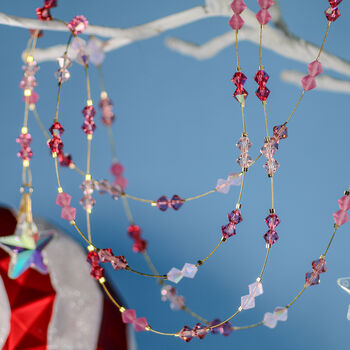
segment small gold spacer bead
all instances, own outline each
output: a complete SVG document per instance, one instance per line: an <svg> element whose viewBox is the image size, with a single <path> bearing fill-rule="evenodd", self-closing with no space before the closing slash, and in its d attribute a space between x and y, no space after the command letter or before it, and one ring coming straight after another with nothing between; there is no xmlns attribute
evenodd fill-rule
<svg viewBox="0 0 350 350"><path fill-rule="evenodd" d="M261 277L260 276L255 280L259 283L261 281Z"/></svg>
<svg viewBox="0 0 350 350"><path fill-rule="evenodd" d="M99 280L100 285L101 284L104 284L106 281L105 277L101 277Z"/></svg>
<svg viewBox="0 0 350 350"><path fill-rule="evenodd" d="M269 212L272 214L276 213L275 212L275 209L271 208L270 210L269 208Z"/></svg>
<svg viewBox="0 0 350 350"><path fill-rule="evenodd" d="M35 109L35 104L29 104L29 109L30 111L34 111Z"/></svg>
<svg viewBox="0 0 350 350"><path fill-rule="evenodd" d="M91 181L91 174L86 174L85 176L85 180L89 181L90 179Z"/></svg>
<svg viewBox="0 0 350 350"><path fill-rule="evenodd" d="M91 214L92 212L92 210L90 208L86 210L88 214Z"/></svg>
<svg viewBox="0 0 350 350"><path fill-rule="evenodd" d="M23 160L23 167L29 167L29 160Z"/></svg>
<svg viewBox="0 0 350 350"><path fill-rule="evenodd" d="M52 152L52 156L53 158L57 158L57 153L56 152Z"/></svg>
<svg viewBox="0 0 350 350"><path fill-rule="evenodd" d="M120 307L119 311L122 313L126 311L127 310L123 307Z"/></svg>
<svg viewBox="0 0 350 350"><path fill-rule="evenodd" d="M334 224L334 228L337 229L341 226L340 225Z"/></svg>
<svg viewBox="0 0 350 350"><path fill-rule="evenodd" d="M344 195L349 196L350 194L350 192L348 190L344 192Z"/></svg>
<svg viewBox="0 0 350 350"><path fill-rule="evenodd" d="M203 261L202 260L198 260L197 263L199 266L203 264Z"/></svg>
<svg viewBox="0 0 350 350"><path fill-rule="evenodd" d="M88 134L87 136L87 140L91 141L92 139L92 134Z"/></svg>
<svg viewBox="0 0 350 350"><path fill-rule="evenodd" d="M242 133L242 137L248 137L248 133L244 132Z"/></svg>
<svg viewBox="0 0 350 350"><path fill-rule="evenodd" d="M63 188L61 187L62 186L58 187L58 193L62 193L63 192Z"/></svg>
<svg viewBox="0 0 350 350"><path fill-rule="evenodd" d="M34 59L33 56L28 55L26 58L26 62L30 63L33 62Z"/></svg>
<svg viewBox="0 0 350 350"><path fill-rule="evenodd" d="M151 205L152 206L154 207L158 205L157 204L156 202L152 202Z"/></svg>
<svg viewBox="0 0 350 350"><path fill-rule="evenodd" d="M25 89L24 92L24 96L28 97L31 96L32 92L30 89Z"/></svg>
<svg viewBox="0 0 350 350"><path fill-rule="evenodd" d="M150 331L151 329L151 328L148 324L145 328L146 331Z"/></svg>
<svg viewBox="0 0 350 350"><path fill-rule="evenodd" d="M75 225L75 220L71 220L70 223L71 225Z"/></svg>
<svg viewBox="0 0 350 350"><path fill-rule="evenodd" d="M245 172L249 172L248 171L249 168L243 168L244 173Z"/></svg>
<svg viewBox="0 0 350 350"><path fill-rule="evenodd" d="M242 207L241 203L237 203L235 208L238 209L240 209Z"/></svg>
<svg viewBox="0 0 350 350"><path fill-rule="evenodd" d="M108 95L106 91L102 91L100 95L101 99L104 99L108 97Z"/></svg>
<svg viewBox="0 0 350 350"><path fill-rule="evenodd" d="M21 133L23 134L27 134L28 132L28 128L25 126L24 125L21 129Z"/></svg>
<svg viewBox="0 0 350 350"><path fill-rule="evenodd" d="M325 255L323 254L321 254L319 258L320 260L324 260L325 259Z"/></svg>
<svg viewBox="0 0 350 350"><path fill-rule="evenodd" d="M270 141L270 137L265 137L264 140L265 142L269 142Z"/></svg>
<svg viewBox="0 0 350 350"><path fill-rule="evenodd" d="M242 306L239 306L238 311L239 312L241 312L243 310Z"/></svg>
<svg viewBox="0 0 350 350"><path fill-rule="evenodd" d="M75 169L75 164L74 163L70 163L69 168L71 169Z"/></svg>
<svg viewBox="0 0 350 350"><path fill-rule="evenodd" d="M93 101L90 99L88 99L87 102L87 106L92 106L93 105Z"/></svg>
<svg viewBox="0 0 350 350"><path fill-rule="evenodd" d="M270 174L268 174L268 178L272 178L273 176Z"/></svg>
<svg viewBox="0 0 350 350"><path fill-rule="evenodd" d="M88 251L91 252L95 250L94 246L93 245L89 245L87 248Z"/></svg>
<svg viewBox="0 0 350 350"><path fill-rule="evenodd" d="M222 242L226 242L227 240L227 238L223 237L222 240Z"/></svg>

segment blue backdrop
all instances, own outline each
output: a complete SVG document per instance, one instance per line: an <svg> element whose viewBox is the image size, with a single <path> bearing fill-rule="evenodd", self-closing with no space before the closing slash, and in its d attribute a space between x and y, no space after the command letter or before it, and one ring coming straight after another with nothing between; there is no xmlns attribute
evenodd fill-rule
<svg viewBox="0 0 350 350"><path fill-rule="evenodd" d="M118 121L113 125L119 157L129 181L128 193L155 200L162 195L187 197L201 193L215 187L217 179L238 171L236 142L241 134L241 118L239 105L231 96L234 90L230 79L235 68L232 46L210 60L200 61L169 51L163 43L169 35L202 43L228 30L227 17L200 21L171 31L152 39L135 43L108 55L103 66L107 89L114 102ZM275 306L287 304L304 285L304 273L311 270L311 261L318 257L324 249L332 231L332 213L338 209L337 200L349 183L349 99L347 95L314 90L307 95L289 126L289 138L282 142L276 156L281 166L275 177L276 207L281 220L278 232L280 239L272 249L263 284L265 293L257 299L257 308L240 314L234 321L233 325L244 325L261 320L265 312L272 311ZM272 350L348 348L350 322L345 318L350 298L336 284L336 278L350 275L349 253L350 229L350 223L340 229L327 257L328 271L321 276L321 285L310 288L290 310L288 322L279 324L275 330L261 327L248 331L238 331L229 337L212 336L186 344L182 340L145 333L136 334L140 349L202 349L259 348ZM208 319L222 318L233 313L259 272L265 255L265 243L262 237L266 230L264 219L270 207L270 186L261 160L248 172L242 205L243 221L239 226L237 236L229 240L200 270L194 280L184 279L178 287L179 293L185 296L188 306ZM131 209L149 244L149 252L161 274L203 257L215 246L220 238L220 226L227 221L226 214L234 207L239 189L234 187L228 195L217 194L186 204L177 213L172 210L162 213L156 208L132 201ZM21 165L16 156L19 146L15 143L23 118L22 90L17 86L23 74L21 56L28 37L27 30L0 26L2 52L0 56L2 121L0 135L1 173L0 200L16 208L20 200ZM202 4L202 0L152 1L79 1L59 1L59 7L53 11L56 17L66 20L83 13L91 23L124 28L142 23ZM110 272L111 279L130 307L146 317L154 328L166 331L179 331L185 323L192 327L196 322L183 312L171 312L168 303L161 302L159 285L153 280L125 272ZM35 214L59 224L75 238L79 239L68 223L61 221L55 201L57 188L53 165L41 134L34 120L30 119L29 127L34 139L32 167L34 182L33 207ZM131 252L131 241L126 235L127 222L120 202L94 194L97 201L92 217L93 236L99 247L112 247L115 253L126 255L129 263L140 270L148 270L142 257ZM86 142L80 127L83 121L81 110L86 100L84 72L76 63L71 69L72 79L63 86L60 116L66 131L64 135L65 149L72 153L78 166L85 168ZM271 126L285 121L300 95L300 88L281 82L279 76L282 70L291 68L306 72L306 65L282 57L264 49L264 64L271 78L268 85L271 91L268 112ZM317 44L321 43L326 25L324 13L328 1L298 1L281 1L285 20L293 33ZM258 67L258 46L245 42L240 44L241 66L249 79L246 85L249 94L246 111L247 129L253 144L251 154L256 156L265 135L263 109L254 94L257 85L252 79ZM57 68L57 63L42 63L38 73L39 113L47 129L54 118L57 84L53 73ZM327 50L346 59L350 58L349 33L350 4L344 1L340 7L342 15L332 26L326 45ZM94 178L107 178L111 159L106 133L100 122L92 146L92 173ZM65 191L73 195L73 205L78 207L78 223L85 227L84 211L79 206L81 177L72 171L62 170L62 179ZM35 18L34 11L42 2L1 0L0 12ZM67 33L46 32L39 44L40 48L67 41ZM98 101L99 91L96 69L91 69L93 100ZM254 0L249 7L257 12L258 7Z"/></svg>

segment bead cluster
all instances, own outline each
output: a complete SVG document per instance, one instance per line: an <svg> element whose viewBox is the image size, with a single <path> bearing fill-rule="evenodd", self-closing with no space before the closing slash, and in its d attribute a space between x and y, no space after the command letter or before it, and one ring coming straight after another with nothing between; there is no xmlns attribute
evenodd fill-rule
<svg viewBox="0 0 350 350"><path fill-rule="evenodd" d="M30 145L32 141L32 139L31 135L27 132L27 128L23 127L25 128L22 128L22 132L16 140L16 142L20 144L21 145L21 149L17 154L18 157L22 159L23 163L23 166L29 166L29 162L33 155Z"/></svg>
<svg viewBox="0 0 350 350"><path fill-rule="evenodd" d="M236 89L233 95L233 96L241 105L243 108L245 105L245 101L248 95L248 92L244 89L244 85L247 79L247 78L241 71L237 71L233 76L231 80L234 84L236 87Z"/></svg>
<svg viewBox="0 0 350 350"><path fill-rule="evenodd" d="M103 92L105 93L101 93L101 99L99 103L99 106L101 110L101 120L104 125L109 126L114 122L115 118L115 116L113 112L113 105L112 101L108 98L107 93Z"/></svg>
<svg viewBox="0 0 350 350"><path fill-rule="evenodd" d="M325 15L328 21L333 22L340 16L340 12L338 8L338 5L343 1L341 0L328 0L330 5L330 7L326 10L325 11Z"/></svg>
<svg viewBox="0 0 350 350"><path fill-rule="evenodd" d="M172 286L168 285L164 285L161 290L161 297L162 301L166 301L169 300L170 302L170 306L172 310L179 310L185 307L185 300L183 296L177 294L177 289Z"/></svg>
<svg viewBox="0 0 350 350"><path fill-rule="evenodd" d="M249 167L252 163L252 159L248 152L252 145L252 143L248 137L248 134L244 132L241 137L236 144L237 148L241 151L239 158L238 156L237 162L241 168L245 171L247 171Z"/></svg>
<svg viewBox="0 0 350 350"><path fill-rule="evenodd" d="M305 91L308 91L315 88L316 86L316 81L315 77L323 72L322 65L317 59L309 64L307 68L308 68L309 75L306 76L302 78L301 82L302 86Z"/></svg>
<svg viewBox="0 0 350 350"><path fill-rule="evenodd" d="M264 314L263 324L267 327L273 329L271 328L275 328L279 320L280 321L287 321L288 316L288 312L287 308L283 307L276 307L273 313L268 312Z"/></svg>
<svg viewBox="0 0 350 350"><path fill-rule="evenodd" d="M70 222L74 221L76 217L76 208L70 206L71 200L71 196L68 194L64 192L59 192L56 198L56 203L57 205L62 207L61 216L64 219Z"/></svg>
<svg viewBox="0 0 350 350"><path fill-rule="evenodd" d="M183 198L182 200L178 195L173 195L173 196L170 201L166 196L161 196L155 203L155 204L161 211L165 211L170 207L176 211L180 209L184 202Z"/></svg>
<svg viewBox="0 0 350 350"><path fill-rule="evenodd" d="M258 88L256 91L256 95L262 102L266 101L270 93L270 91L266 86L266 84L269 79L269 75L262 69L258 70L254 78L254 79L257 83L259 87Z"/></svg>
<svg viewBox="0 0 350 350"><path fill-rule="evenodd" d="M183 270L180 270L174 267L167 273L167 279L172 282L177 283L179 283L182 279L184 277L193 279L197 273L198 269L195 265L189 263L185 263L185 264L182 269Z"/></svg>
<svg viewBox="0 0 350 350"><path fill-rule="evenodd" d="M85 120L81 128L86 135L92 135L94 132L96 128L96 125L94 121L94 117L96 113L95 109L94 108L91 104L87 104L82 111L83 117L84 115Z"/></svg>
<svg viewBox="0 0 350 350"><path fill-rule="evenodd" d="M189 342L190 341L195 337L197 337L199 339L204 339L204 337L208 334L209 330L206 327L199 323L198 323L193 327L195 328L191 329L187 326L184 326L179 333L179 337L185 341L185 342Z"/></svg>
<svg viewBox="0 0 350 350"><path fill-rule="evenodd" d="M85 210L89 213L91 213L92 209L94 206L96 202L94 198L93 199L92 194L94 190L94 183L91 179L91 176L86 176L86 178L80 187L83 192L84 195L80 201L80 203L84 209Z"/></svg>
<svg viewBox="0 0 350 350"><path fill-rule="evenodd" d="M57 0L45 0L44 2L44 6L36 9L36 13L39 20L44 21L48 21L52 20L52 17L50 11L51 8L57 7Z"/></svg>
<svg viewBox="0 0 350 350"><path fill-rule="evenodd" d="M147 246L147 241L141 238L141 233L142 233L141 229L138 225L132 224L134 225L129 225L128 230L127 229L129 237L133 239L134 241L132 248L135 253L142 253L146 250Z"/></svg>
<svg viewBox="0 0 350 350"><path fill-rule="evenodd" d="M246 8L246 5L243 0L234 0L231 5L231 9L233 10L234 14L231 18L229 22L229 24L232 28L233 30L237 30L241 29L244 24L244 21L240 15Z"/></svg>
<svg viewBox="0 0 350 350"><path fill-rule="evenodd" d="M146 317L136 318L136 311L132 309L127 309L123 311L122 312L122 321L127 324L132 324L136 332L143 331L145 331L148 326L148 323Z"/></svg>
<svg viewBox="0 0 350 350"><path fill-rule="evenodd" d="M278 234L277 233L275 230L275 228L279 225L280 221L279 217L273 212L274 213L269 214L265 219L265 221L269 229L264 235L264 238L267 245L270 246L277 242L277 241L279 238Z"/></svg>
<svg viewBox="0 0 350 350"><path fill-rule="evenodd" d="M54 121L49 130L52 136L48 143L48 147L49 147L53 158L58 157L59 162L61 166L66 167L70 166L73 163L71 155L67 154L66 155L63 151L64 145L61 139L62 134L64 133L64 129L60 123L56 121Z"/></svg>
<svg viewBox="0 0 350 350"><path fill-rule="evenodd" d="M350 220L349 219L347 212L350 208L350 196L348 191L346 191L344 196L339 199L338 202L340 208L341 209L334 213L333 214L335 225L341 226Z"/></svg>
<svg viewBox="0 0 350 350"><path fill-rule="evenodd" d="M220 178L217 180L217 184L215 189L216 191L221 193L226 194L229 192L231 186L237 186L241 185L242 181L242 174L240 173L232 173L225 179Z"/></svg>
<svg viewBox="0 0 350 350"><path fill-rule="evenodd" d="M128 183L128 180L123 176L124 168L122 164L118 162L114 162L110 168L110 173L114 176L114 180L113 185L117 187L119 187L122 192L124 191Z"/></svg>
<svg viewBox="0 0 350 350"><path fill-rule="evenodd" d="M263 287L261 282L259 278L258 278L256 282L253 283L248 286L249 290L249 294L241 297L241 309L246 310L251 309L255 307L255 297L259 296L263 294Z"/></svg>
<svg viewBox="0 0 350 350"><path fill-rule="evenodd" d="M311 286L316 285L320 283L320 276L319 278L320 273L323 273L327 271L325 258L321 257L321 258L312 262L312 272L310 272L306 273L305 278L305 285L307 286Z"/></svg>
<svg viewBox="0 0 350 350"><path fill-rule="evenodd" d="M23 96L24 101L31 105L32 104L36 104L39 98L39 95L35 92L34 91L35 86L36 88L37 82L35 76L35 75L39 68L36 61L34 60L32 56L27 56L26 61L26 63L22 68L24 72L24 75L19 85L22 90L24 90L24 98Z"/></svg>
<svg viewBox="0 0 350 350"><path fill-rule="evenodd" d="M228 239L230 237L234 235L236 235L236 225L243 221L240 210L236 209L229 213L228 216L229 223L228 224L221 227L222 232L222 236L224 239Z"/></svg>
<svg viewBox="0 0 350 350"><path fill-rule="evenodd" d="M70 74L68 70L68 69L72 64L72 60L67 56L69 55L65 54L62 56L57 58L57 62L59 66L59 68L55 73L55 75L59 83L61 83L61 84L65 82L70 78Z"/></svg>
<svg viewBox="0 0 350 350"><path fill-rule="evenodd" d="M274 6L274 1L272 0L258 0L258 3L261 8L261 9L256 15L256 17L258 21L261 25L266 25L271 19L272 18L268 10L273 4Z"/></svg>

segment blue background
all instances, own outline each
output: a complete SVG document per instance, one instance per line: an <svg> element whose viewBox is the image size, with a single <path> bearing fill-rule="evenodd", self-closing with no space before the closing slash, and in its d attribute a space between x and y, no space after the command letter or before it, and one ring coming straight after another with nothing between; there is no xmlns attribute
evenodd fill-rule
<svg viewBox="0 0 350 350"><path fill-rule="evenodd" d="M114 102L118 121L113 125L119 157L129 181L127 192L142 197L156 199L162 195L187 197L201 193L215 187L217 179L238 171L236 142L241 134L241 118L239 105L232 99L233 87L230 79L235 68L232 46L211 59L201 62L166 49L164 41L168 35L202 43L228 30L227 17L200 21L168 32L155 38L135 43L108 54L103 66L108 93ZM281 143L275 158L281 163L275 178L276 206L281 222L277 231L281 239L272 249L263 284L265 293L257 299L257 308L240 314L234 321L233 325L245 325L261 320L265 312L272 311L275 306L287 304L304 285L304 273L311 270L311 262L321 254L329 240L333 224L332 213L338 209L337 200L349 184L349 136L350 125L348 95L314 91L307 93L289 127L289 138ZM252 330L236 332L229 337L209 336L203 341L196 339L187 344L176 338L158 336L148 333L136 334L140 349L211 349L215 346L219 348L261 349L348 349L350 323L345 319L350 297L337 286L336 278L350 275L349 253L350 239L349 224L340 229L327 257L328 271L321 276L321 285L310 288L290 310L288 321L271 330L263 326ZM270 186L261 159L248 173L242 204L243 221L239 226L237 236L231 239L201 268L194 280L184 279L178 287L179 293L185 296L188 306L208 319L223 318L236 310L240 302L240 296L248 293L248 286L258 276L265 254L265 244L262 236L266 230L264 219L270 207ZM149 253L162 274L205 256L220 240L220 226L227 221L226 214L234 207L239 191L235 186L228 195L217 194L186 204L177 212L170 210L164 213L143 203L130 202L135 221L142 227L143 235L149 242ZM23 29L0 26L1 103L2 109L0 136L1 173L0 200L16 208L20 201L21 165L16 156L19 146L15 143L23 118L22 90L17 87L23 74L21 58L29 33ZM79 1L59 1L59 7L53 11L55 17L69 21L75 14L84 14L91 23L124 28L143 23L202 4L201 0L153 1ZM183 312L171 312L168 303L161 302L159 287L155 280L124 272L110 272L113 282L130 307L146 317L154 328L165 331L178 331L186 324L192 327L196 322ZM29 122L35 155L31 163L34 180L33 209L36 214L60 225L75 238L79 240L69 224L61 220L59 208L55 204L57 186L52 162L39 129L32 117ZM126 255L130 265L140 270L148 271L143 258L131 252L131 241L126 235L127 221L120 202L95 193L97 201L92 218L93 237L99 247L112 247L115 253ZM86 158L86 141L80 129L83 120L81 110L86 100L85 80L81 66L75 64L71 69L72 79L63 86L60 119L66 131L63 137L66 151L72 153L77 165L84 169ZM285 121L300 95L300 88L281 82L279 75L285 69L295 69L306 72L306 65L281 57L270 51L263 51L264 64L271 78L268 85L271 91L268 112L271 127ZM285 20L293 33L317 44L321 43L326 25L324 13L328 1L298 1L281 1ZM254 93L256 85L252 79L258 67L258 46L243 41L240 45L241 65L249 79L246 85L249 94L246 111L247 129L253 144L251 155L257 155L265 134L263 110ZM57 68L56 62L42 63L37 76L39 84L36 90L40 95L38 111L46 127L50 126L54 117L57 86L53 73ZM349 33L350 4L345 1L340 6L342 15L332 26L326 45L327 50L346 59L350 58ZM94 178L110 178L108 171L111 161L106 132L99 121L92 148L92 173ZM85 229L84 213L78 203L82 195L79 188L82 178L74 172L65 169L61 171L64 190L73 195L73 205L79 207L77 222ZM40 6L40 1L18 1L2 0L0 11L20 16L35 17L33 8ZM47 32L39 42L40 48L67 41L67 33ZM91 68L93 99L99 100L99 89L96 70ZM257 3L248 4L253 11L258 11Z"/></svg>

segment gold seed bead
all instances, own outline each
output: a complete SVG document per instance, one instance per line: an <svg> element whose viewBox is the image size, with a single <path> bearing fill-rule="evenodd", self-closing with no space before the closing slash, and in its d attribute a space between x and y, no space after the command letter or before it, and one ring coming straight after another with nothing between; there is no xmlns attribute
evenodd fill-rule
<svg viewBox="0 0 350 350"><path fill-rule="evenodd" d="M152 202L151 205L152 206L154 207L157 206L156 202Z"/></svg>
<svg viewBox="0 0 350 350"><path fill-rule="evenodd" d="M58 193L62 193L63 192L63 188L62 187L58 187Z"/></svg>
<svg viewBox="0 0 350 350"><path fill-rule="evenodd" d="M108 97L108 95L106 91L102 91L100 95L101 99L104 99Z"/></svg>
<svg viewBox="0 0 350 350"><path fill-rule="evenodd" d="M325 255L323 254L321 255L320 255L319 259L324 260L325 259Z"/></svg>
<svg viewBox="0 0 350 350"><path fill-rule="evenodd" d="M24 96L28 97L31 96L32 93L30 89L25 89L24 92Z"/></svg>
<svg viewBox="0 0 350 350"><path fill-rule="evenodd" d="M350 192L349 191L345 191L344 194L344 195L349 196L350 194Z"/></svg>
<svg viewBox="0 0 350 350"><path fill-rule="evenodd" d="M122 313L126 311L127 310L123 307L120 307L119 311Z"/></svg>
<svg viewBox="0 0 350 350"><path fill-rule="evenodd" d="M71 220L70 223L71 225L75 225L75 220Z"/></svg>
<svg viewBox="0 0 350 350"><path fill-rule="evenodd" d="M91 245L90 244L87 248L89 252L91 252L95 250L94 246Z"/></svg>
<svg viewBox="0 0 350 350"><path fill-rule="evenodd" d="M239 306L238 311L239 312L241 312L243 310L242 306Z"/></svg>
<svg viewBox="0 0 350 350"><path fill-rule="evenodd" d="M223 237L222 240L224 242L228 241L227 240L227 238Z"/></svg>
<svg viewBox="0 0 350 350"><path fill-rule="evenodd" d="M341 226L340 225L334 224L334 228L337 229Z"/></svg>
<svg viewBox="0 0 350 350"><path fill-rule="evenodd" d="M28 132L28 128L25 126L24 125L21 129L21 133L23 134L27 134Z"/></svg>
<svg viewBox="0 0 350 350"><path fill-rule="evenodd" d="M248 168L244 168L243 170L244 172L248 172Z"/></svg>
<svg viewBox="0 0 350 350"><path fill-rule="evenodd" d="M74 163L70 163L69 168L71 169L75 169L75 164Z"/></svg>
<svg viewBox="0 0 350 350"><path fill-rule="evenodd" d="M91 181L91 174L86 174L85 176L85 180L89 181L90 179Z"/></svg>
<svg viewBox="0 0 350 350"><path fill-rule="evenodd" d="M52 156L53 158L57 158L57 153L56 152L52 152Z"/></svg>
<svg viewBox="0 0 350 350"><path fill-rule="evenodd" d="M203 261L202 260L198 260L197 263L199 266L203 264Z"/></svg>
<svg viewBox="0 0 350 350"><path fill-rule="evenodd" d="M23 160L23 167L29 167L29 160Z"/></svg>
<svg viewBox="0 0 350 350"><path fill-rule="evenodd" d="M92 140L92 134L88 134L87 137L88 140Z"/></svg>
<svg viewBox="0 0 350 350"><path fill-rule="evenodd" d="M241 203L237 203L236 205L236 209L240 209L242 207Z"/></svg>
<svg viewBox="0 0 350 350"><path fill-rule="evenodd" d="M148 324L145 328L146 331L150 331L151 329L151 328Z"/></svg>
<svg viewBox="0 0 350 350"><path fill-rule="evenodd" d="M34 59L33 56L29 56L31 55L27 56L26 61L29 63L33 62Z"/></svg>
<svg viewBox="0 0 350 350"><path fill-rule="evenodd" d="M248 137L248 133L244 132L242 133L242 137Z"/></svg>
<svg viewBox="0 0 350 350"><path fill-rule="evenodd" d="M34 111L35 109L35 104L29 104L29 109L30 111Z"/></svg>
<svg viewBox="0 0 350 350"><path fill-rule="evenodd" d="M93 105L93 101L90 99L88 99L87 102L87 106L92 106Z"/></svg>
<svg viewBox="0 0 350 350"><path fill-rule="evenodd" d="M255 280L258 282L262 281L261 280L261 277L260 276Z"/></svg>
<svg viewBox="0 0 350 350"><path fill-rule="evenodd" d="M269 211L272 215L273 214L275 213L275 209L271 208L273 209L269 209Z"/></svg>
<svg viewBox="0 0 350 350"><path fill-rule="evenodd" d="M100 285L101 284L104 284L106 281L105 277L101 277L99 280Z"/></svg>
<svg viewBox="0 0 350 350"><path fill-rule="evenodd" d="M264 138L265 142L269 142L270 141L270 137L266 137Z"/></svg>
<svg viewBox="0 0 350 350"><path fill-rule="evenodd" d="M272 178L272 175L270 174L267 175L269 176L267 177Z"/></svg>

